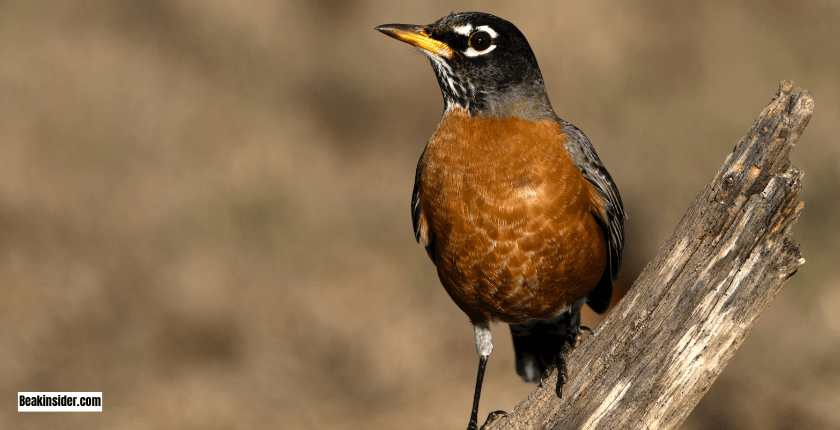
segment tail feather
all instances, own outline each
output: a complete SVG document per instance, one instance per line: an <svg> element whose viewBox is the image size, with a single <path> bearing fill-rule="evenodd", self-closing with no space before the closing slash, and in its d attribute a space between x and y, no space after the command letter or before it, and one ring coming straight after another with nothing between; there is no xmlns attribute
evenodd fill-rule
<svg viewBox="0 0 840 430"><path fill-rule="evenodd" d="M526 382L540 382L543 374L552 364L563 345L567 340L567 334L572 330L576 330L580 325L580 309L585 301L581 300L573 305L570 309L551 319L545 320L532 320L519 324L510 324L516 361L516 371Z"/></svg>

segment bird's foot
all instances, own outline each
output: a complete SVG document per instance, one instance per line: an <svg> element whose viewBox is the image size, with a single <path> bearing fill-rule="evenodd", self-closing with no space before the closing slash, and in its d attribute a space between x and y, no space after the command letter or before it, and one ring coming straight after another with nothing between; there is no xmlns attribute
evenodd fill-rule
<svg viewBox="0 0 840 430"><path fill-rule="evenodd" d="M487 418L485 422L479 430L484 430L487 426L491 425L498 420L503 417L508 416L508 413L502 410L498 410L490 413Z"/></svg>
<svg viewBox="0 0 840 430"><path fill-rule="evenodd" d="M562 387L568 380L568 372L567 363L569 354L573 348L572 343L573 339L567 339L554 361L554 367L557 368L558 372L556 388L556 394L558 398L562 398Z"/></svg>
<svg viewBox="0 0 840 430"><path fill-rule="evenodd" d="M576 348L579 346L581 339L582 341L582 336L584 332L588 332L593 335L595 335L594 334L593 330L586 326L579 326L574 334L574 342L572 346L572 349Z"/></svg>
<svg viewBox="0 0 840 430"><path fill-rule="evenodd" d="M595 333L588 327L584 326L580 326L568 334L564 343L555 359L542 375L539 386L542 387L545 380L554 369L558 369L558 375L556 389L557 398L562 398L562 388L568 380L568 357L572 350L579 346L583 333L588 331L591 335Z"/></svg>
<svg viewBox="0 0 840 430"><path fill-rule="evenodd" d="M551 363L550 363L542 374L541 377L540 381L538 385L539 388L542 388L545 382L549 377L551 372L555 369L557 365L556 360Z"/></svg>

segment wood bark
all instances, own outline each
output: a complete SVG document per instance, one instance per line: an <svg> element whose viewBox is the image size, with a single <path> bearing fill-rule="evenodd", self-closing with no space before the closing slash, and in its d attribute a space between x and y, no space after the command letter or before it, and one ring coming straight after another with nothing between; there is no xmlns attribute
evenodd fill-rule
<svg viewBox="0 0 840 430"><path fill-rule="evenodd" d="M599 326L594 336L587 336L569 358L569 382L564 387L562 400L555 396L556 370L509 414L485 423L485 429L673 429L680 425L715 380L787 279L804 263L798 245L793 242L791 230L803 207L803 202L796 203L803 173L791 165L788 156L813 113L813 100L808 90L793 92L794 84L785 80L772 100L721 166L713 180L696 197L676 229L622 299Z"/></svg>

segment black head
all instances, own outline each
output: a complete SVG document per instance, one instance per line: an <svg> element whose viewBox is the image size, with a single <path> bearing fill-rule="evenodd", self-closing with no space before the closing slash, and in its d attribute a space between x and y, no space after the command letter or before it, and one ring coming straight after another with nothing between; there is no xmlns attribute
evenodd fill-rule
<svg viewBox="0 0 840 430"><path fill-rule="evenodd" d="M380 32L420 48L429 58L436 74L443 95L446 111L458 108L465 109L472 115L504 117L515 116L530 119L556 119L547 96L537 61L524 35L510 22L489 14L477 12L464 12L446 16L427 26L397 24L383 25L375 28Z"/></svg>

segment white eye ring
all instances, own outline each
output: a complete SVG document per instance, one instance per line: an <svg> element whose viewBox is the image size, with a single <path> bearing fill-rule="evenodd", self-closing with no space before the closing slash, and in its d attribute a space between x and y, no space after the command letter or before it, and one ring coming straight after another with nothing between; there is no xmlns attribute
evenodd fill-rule
<svg viewBox="0 0 840 430"><path fill-rule="evenodd" d="M486 32L494 39L498 38L498 33L490 27L486 25L482 25L484 26L479 26L475 28L475 31L482 31Z"/></svg>
<svg viewBox="0 0 840 430"><path fill-rule="evenodd" d="M465 56L471 57L475 57L487 54L495 49L497 45L492 43L488 48L482 51L477 51L470 46L463 52ZM486 25L476 27L472 32L464 35L470 35L476 32L482 31L488 33L494 41L498 37L498 33L490 27ZM459 34L468 27L473 27L470 25L455 28L454 31L458 32Z"/></svg>

